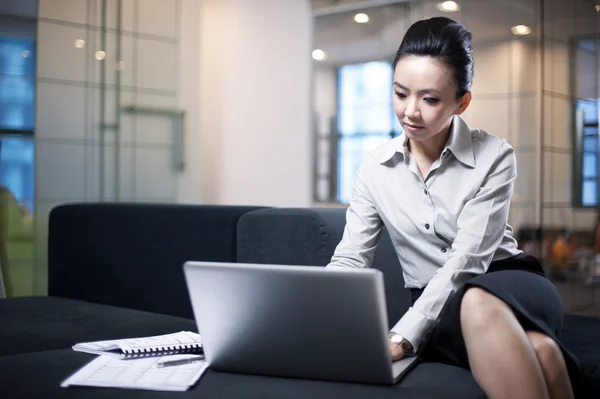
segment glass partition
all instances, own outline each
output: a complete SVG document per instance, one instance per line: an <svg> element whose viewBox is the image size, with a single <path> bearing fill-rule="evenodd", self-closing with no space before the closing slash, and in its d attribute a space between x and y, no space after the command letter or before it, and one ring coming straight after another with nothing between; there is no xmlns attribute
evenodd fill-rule
<svg viewBox="0 0 600 399"><path fill-rule="evenodd" d="M181 2L168 0L92 0L84 1L56 0L38 0L36 9L26 10L9 2L0 7L0 147L0 186L4 205L0 210L0 261L3 293L12 296L45 294L47 289L47 243L49 215L53 208L64 203L105 201L118 202L176 202L177 178L183 166L183 113L179 108L179 57Z"/></svg>
<svg viewBox="0 0 600 399"><path fill-rule="evenodd" d="M509 220L523 251L541 258L549 275L561 290L567 308L583 313L600 311L596 299L600 291L594 288L600 281L600 261L595 260L600 250L598 214L600 164L598 160L599 38L597 5L586 0L531 0L515 1L493 0L455 0L453 9L440 1L417 0L409 2L401 1L370 7L364 2L360 10L347 2L334 5L315 4L315 49L321 50L314 61L315 164L315 202L346 207L358 163L363 154L385 139L356 141L354 146L347 145L348 135L344 128L346 121L352 119L352 137L366 136L370 130L381 125L389 129L387 113L391 92L361 92L362 99L380 105L377 123L372 122L372 115L353 109L349 115L341 93L348 83L341 72L361 65L389 63L409 26L417 20L438 16L447 16L462 24L472 33L475 65L472 103L463 116L472 127L484 129L506 140L515 148L518 170ZM353 87L380 87L379 78L388 80L391 72L385 71L376 78L363 73ZM387 135L395 135L393 128Z"/></svg>

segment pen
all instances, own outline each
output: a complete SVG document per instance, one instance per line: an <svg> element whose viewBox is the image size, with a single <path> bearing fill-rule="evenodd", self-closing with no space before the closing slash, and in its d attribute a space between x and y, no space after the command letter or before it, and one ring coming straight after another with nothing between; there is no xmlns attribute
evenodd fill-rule
<svg viewBox="0 0 600 399"><path fill-rule="evenodd" d="M187 364L205 360L205 356L195 356L197 357L182 359L158 362L157 367L160 368L174 366Z"/></svg>

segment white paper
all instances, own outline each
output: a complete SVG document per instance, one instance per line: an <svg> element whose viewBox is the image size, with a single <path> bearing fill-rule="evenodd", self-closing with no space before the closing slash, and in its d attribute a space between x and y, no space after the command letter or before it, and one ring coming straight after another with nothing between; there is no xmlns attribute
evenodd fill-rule
<svg viewBox="0 0 600 399"><path fill-rule="evenodd" d="M157 364L162 361L184 359L193 357L192 355L177 355L145 358L130 360L123 360L108 356L100 356L93 360L61 383L61 387L76 386L87 386L169 391L184 391L195 384L208 367L205 360L174 366L158 368Z"/></svg>

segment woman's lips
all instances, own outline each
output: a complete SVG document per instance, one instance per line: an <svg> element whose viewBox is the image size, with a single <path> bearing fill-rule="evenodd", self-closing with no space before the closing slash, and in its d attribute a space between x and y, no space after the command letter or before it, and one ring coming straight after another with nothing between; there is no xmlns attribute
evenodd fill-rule
<svg viewBox="0 0 600 399"><path fill-rule="evenodd" d="M405 123L404 126L410 133L414 133L419 131L423 129L425 127L421 126L420 126L408 124Z"/></svg>

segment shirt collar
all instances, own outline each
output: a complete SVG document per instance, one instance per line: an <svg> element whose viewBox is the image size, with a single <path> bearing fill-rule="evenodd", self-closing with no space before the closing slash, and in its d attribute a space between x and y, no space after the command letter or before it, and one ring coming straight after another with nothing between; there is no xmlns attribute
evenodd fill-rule
<svg viewBox="0 0 600 399"><path fill-rule="evenodd" d="M399 136L391 140L388 145L379 161L381 165L382 164L390 160L396 153L400 153L404 159L405 155L406 148L406 144L407 137L403 131Z"/></svg>
<svg viewBox="0 0 600 399"><path fill-rule="evenodd" d="M467 123L459 116L454 116L452 121L450 134L446 145L442 153L449 151L453 153L456 158L462 163L470 167L475 167L475 162L472 144L471 130ZM380 163L382 164L390 160L396 153L400 153L404 159L406 155L407 136L403 131L397 138L393 139L381 158Z"/></svg>
<svg viewBox="0 0 600 399"><path fill-rule="evenodd" d="M452 123L450 135L444 151L450 150L460 162L470 167L475 167L475 162L472 141L472 136L470 128L464 119L459 116L454 116Z"/></svg>

